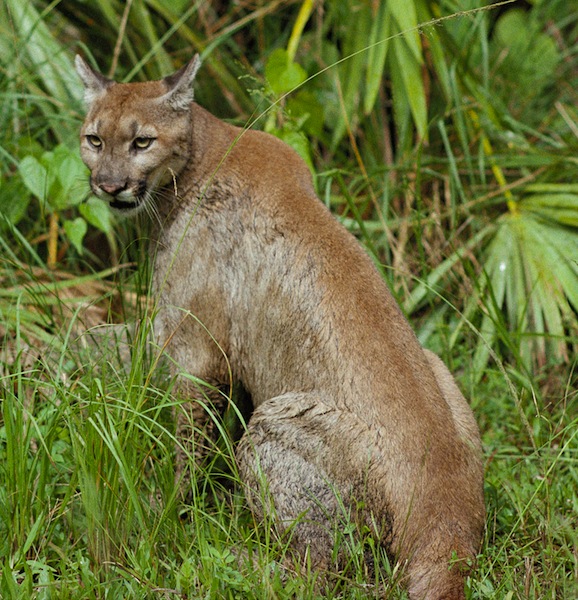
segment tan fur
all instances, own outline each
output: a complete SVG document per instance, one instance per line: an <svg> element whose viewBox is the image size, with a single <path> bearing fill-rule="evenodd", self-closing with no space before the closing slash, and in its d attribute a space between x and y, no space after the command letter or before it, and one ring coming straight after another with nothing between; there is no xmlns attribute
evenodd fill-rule
<svg viewBox="0 0 578 600"><path fill-rule="evenodd" d="M147 209L154 222L154 286L160 308L154 330L180 372L188 373L217 386L227 386L233 376L250 394L255 409L236 454L251 508L259 518L274 513L282 531L298 520L292 531L292 546L319 568L331 568L333 529L339 522L343 502L398 559L407 563L407 582L411 599L464 599L464 565L449 566L452 556L463 562L475 559L484 522L482 453L478 429L470 409L446 367L435 355L422 349L387 288L362 248L316 197L307 167L294 151L274 137L257 131L243 131L219 120L193 102L191 87L199 63L194 61L171 78L149 83L115 84L105 80L78 57L76 66L86 86L89 111L81 133L83 159L91 170L93 191L127 213ZM179 432L190 439L192 417L196 430L208 429L206 411L195 400L206 402L198 387L183 377L179 388L191 398L190 414L179 417ZM133 141L136 136L156 138L146 150L136 151ZM217 390L208 395L216 407L223 403ZM85 136L96 135L102 143L96 150Z"/></svg>

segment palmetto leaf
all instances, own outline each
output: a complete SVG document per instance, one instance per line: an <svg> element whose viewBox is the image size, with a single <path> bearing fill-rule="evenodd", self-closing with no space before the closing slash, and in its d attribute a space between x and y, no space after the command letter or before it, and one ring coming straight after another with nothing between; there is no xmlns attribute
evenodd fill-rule
<svg viewBox="0 0 578 600"><path fill-rule="evenodd" d="M532 194L525 198L522 205L524 211L528 211L561 224L574 227L578 227L578 194L574 193L547 193L545 194Z"/></svg>
<svg viewBox="0 0 578 600"><path fill-rule="evenodd" d="M486 282L480 288L474 302L483 305L484 315L480 329L483 339L479 341L474 360L477 371L480 375L489 355L489 348L499 339L508 343L527 367L545 364L548 359L565 359L568 353L567 338L569 328L576 328L574 311L578 309L578 230L562 226L554 219L548 220L531 211L522 210L517 214L506 214L500 219L495 237L485 251L483 260ZM520 208L525 208L522 201Z"/></svg>
<svg viewBox="0 0 578 600"><path fill-rule="evenodd" d="M478 379L482 376L493 350L500 344L529 370L545 364L550 360L566 360L570 355L569 344L578 329L578 228L565 225L574 223L578 214L578 195L566 193L530 194L516 203L516 211L504 213L495 223L482 229L464 245L460 247L429 273L428 278L415 286L403 305L406 312L411 313L421 308L439 292L450 271L472 251L476 254L483 270L482 276L476 279L476 290L463 307L461 317L454 327L449 342L451 347L458 342L465 326L473 324L479 337L475 350L472 370ZM426 320L424 327L430 326Z"/></svg>

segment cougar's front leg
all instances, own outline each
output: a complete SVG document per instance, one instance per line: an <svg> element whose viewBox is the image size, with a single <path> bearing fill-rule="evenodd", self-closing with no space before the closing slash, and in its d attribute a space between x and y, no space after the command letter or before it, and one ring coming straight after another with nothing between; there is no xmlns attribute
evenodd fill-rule
<svg viewBox="0 0 578 600"><path fill-rule="evenodd" d="M196 468L204 466L209 458L214 454L219 433L218 426L227 403L229 391L227 386L220 386L215 383L206 382L206 386L194 383L182 375L177 382L177 397L179 401L175 407L176 436L176 464L175 479L185 497L190 496L191 482Z"/></svg>
<svg viewBox="0 0 578 600"><path fill-rule="evenodd" d="M223 348L217 341L217 337L197 318L188 313L169 308L162 308L155 319L155 331L160 347L168 355L172 374L176 379L174 393L176 400L174 411L176 426L176 468L175 479L185 497L189 496L195 468L202 465L215 449L215 443L218 437L218 426L230 392L229 385L222 383L229 381L227 364Z"/></svg>

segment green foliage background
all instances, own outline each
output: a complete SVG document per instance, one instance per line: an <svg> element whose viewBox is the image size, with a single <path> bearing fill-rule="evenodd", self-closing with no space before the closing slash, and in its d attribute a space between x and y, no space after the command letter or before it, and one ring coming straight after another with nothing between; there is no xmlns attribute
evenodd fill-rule
<svg viewBox="0 0 578 600"><path fill-rule="evenodd" d="M146 273L119 266L141 258L137 229L114 221L104 204L88 195L85 169L79 159L77 136L83 113L82 88L72 66L75 52L81 52L107 75L123 81L156 78L169 74L199 52L204 62L196 87L197 100L214 113L239 125L265 129L292 145L309 164L320 197L364 244L404 308L423 343L441 354L457 375L479 418L487 452L488 529L477 578L468 593L475 598L576 597L578 499L576 366L578 290L578 12L568 0L484 2L479 0L171 1L0 0L0 240L2 247L0 305L2 419L0 423L0 596L5 597L257 597L316 597L312 573L282 580L275 566L283 549L249 521L240 496L209 473L200 483L192 519L180 520L172 482L171 397L157 363L136 340L130 373L110 359L98 361L75 343L83 324L118 319L126 312L143 310L133 296L146 286ZM335 597L374 597L377 592L365 587L362 569L355 566L336 588ZM250 575L238 569L232 546L257 547L258 565ZM383 564L383 582L392 597L400 597L391 568ZM227 446L219 452L230 463Z"/></svg>

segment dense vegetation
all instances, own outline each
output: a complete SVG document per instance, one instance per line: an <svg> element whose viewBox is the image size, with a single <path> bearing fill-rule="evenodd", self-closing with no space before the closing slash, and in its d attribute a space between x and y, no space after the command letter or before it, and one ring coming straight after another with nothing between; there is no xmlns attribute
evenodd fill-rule
<svg viewBox="0 0 578 600"><path fill-rule="evenodd" d="M506 1L494 4L476 0L314 0L170 1L1 0L0 7L0 397L0 596L4 598L315 598L314 572L281 573L278 565L287 546L265 526L252 522L237 484L227 428L233 428L234 407L223 426L223 441L214 464L197 480L192 510L183 514L173 483L172 397L160 353L147 345L146 270L139 224L116 223L105 205L89 195L76 141L83 111L81 86L71 64L77 51L120 81L165 76L200 51L205 63L197 83L197 100L220 117L272 132L296 148L309 164L320 196L361 240L391 286L423 343L442 355L456 375L480 422L486 453L487 528L476 577L468 584L470 598L572 598L578 596L578 415L576 359L578 335L578 10L567 0ZM379 571L369 582L357 561L335 583L334 598L406 597L395 585L401 571L378 553ZM127 367L121 344L97 353L79 337L87 327L136 317L140 319ZM242 566L235 556L248 548L254 563Z"/></svg>

